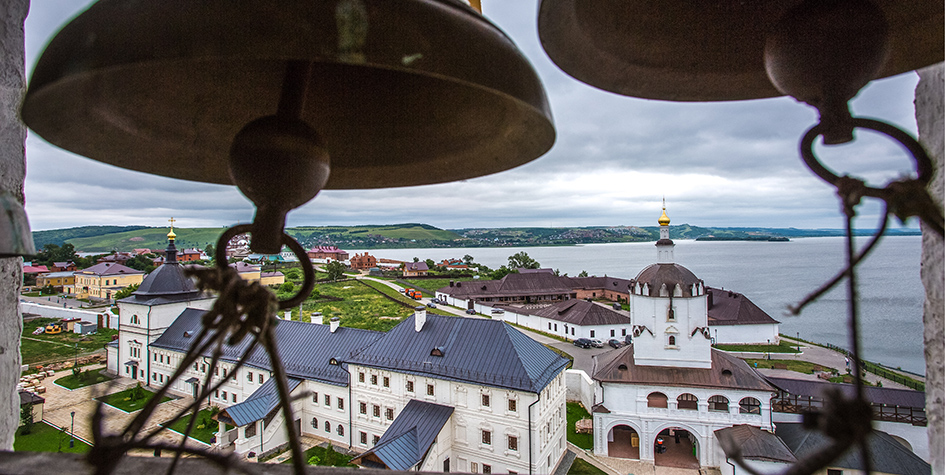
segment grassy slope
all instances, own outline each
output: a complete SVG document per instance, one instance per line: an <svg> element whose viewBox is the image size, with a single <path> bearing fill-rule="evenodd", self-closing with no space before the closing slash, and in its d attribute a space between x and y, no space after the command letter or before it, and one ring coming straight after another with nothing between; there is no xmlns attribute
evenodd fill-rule
<svg viewBox="0 0 945 475"><path fill-rule="evenodd" d="M167 236L169 229L162 227L160 228L150 228L88 237L68 239L69 243L73 244L76 250L86 252L110 252L116 249L120 251L128 251L137 248L164 249L167 245ZM215 245L218 238L223 232L225 228L175 228L176 240L176 245L179 249L196 247L202 249L211 243Z"/></svg>
<svg viewBox="0 0 945 475"><path fill-rule="evenodd" d="M302 234L308 235L312 233L321 234L328 233L344 235L350 237L364 237L368 234L374 234L390 238L425 240L453 240L461 237L454 232L440 229L431 226L412 223L402 224L379 226L336 226L314 227L301 227L291 228L286 231L291 235Z"/></svg>

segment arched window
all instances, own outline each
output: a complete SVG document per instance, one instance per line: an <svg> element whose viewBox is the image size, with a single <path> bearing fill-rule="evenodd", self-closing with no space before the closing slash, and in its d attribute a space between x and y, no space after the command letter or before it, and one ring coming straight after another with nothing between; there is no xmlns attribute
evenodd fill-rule
<svg viewBox="0 0 945 475"><path fill-rule="evenodd" d="M340 423L337 427L337 434L340 436L344 436L344 429L342 425Z"/></svg>
<svg viewBox="0 0 945 475"><path fill-rule="evenodd" d="M693 395L688 393L684 393L677 397L677 408L684 410L698 410L698 398Z"/></svg>
<svg viewBox="0 0 945 475"><path fill-rule="evenodd" d="M667 408L667 396L660 392L652 392L647 397L647 407L662 408Z"/></svg>
<svg viewBox="0 0 945 475"><path fill-rule="evenodd" d="M668 345L671 346L676 346L676 338L674 335L670 335L668 338Z"/></svg>
<svg viewBox="0 0 945 475"><path fill-rule="evenodd" d="M729 402L727 398L723 396L717 395L709 398L708 401L710 411L728 412L729 408Z"/></svg>
<svg viewBox="0 0 945 475"><path fill-rule="evenodd" d="M318 419L315 417L313 417L312 422L312 427L317 429L319 425L318 423Z"/></svg>
<svg viewBox="0 0 945 475"><path fill-rule="evenodd" d="M330 432L331 430L331 425L329 421L325 421L325 430L326 432Z"/></svg>
<svg viewBox="0 0 945 475"><path fill-rule="evenodd" d="M760 401L754 398L750 397L744 397L739 403L739 412L743 414L761 414L760 405Z"/></svg>

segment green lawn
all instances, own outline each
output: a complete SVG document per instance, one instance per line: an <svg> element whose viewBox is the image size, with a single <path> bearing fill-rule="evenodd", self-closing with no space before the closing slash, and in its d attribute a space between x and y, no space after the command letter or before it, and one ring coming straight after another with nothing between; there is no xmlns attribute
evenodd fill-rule
<svg viewBox="0 0 945 475"><path fill-rule="evenodd" d="M797 345L784 340L783 340L777 345L736 345L722 344L712 345L716 348L725 351L767 353L798 353Z"/></svg>
<svg viewBox="0 0 945 475"><path fill-rule="evenodd" d="M831 372L837 370L827 367L806 361L800 360L782 360L774 359L770 360L764 359L746 359L745 361L751 366L759 368L770 368L777 369L776 366L786 366L786 368L780 368L807 374L813 374L815 370Z"/></svg>
<svg viewBox="0 0 945 475"><path fill-rule="evenodd" d="M386 285L366 280L360 280L361 283L380 293L387 295L397 300L415 307L419 305L418 302L410 298L390 287ZM450 313L439 309L427 308L428 313L433 314L447 316L454 316Z"/></svg>
<svg viewBox="0 0 945 475"><path fill-rule="evenodd" d="M34 364L42 362L63 361L75 356L75 344L78 343L78 351L80 355L86 353L102 349L105 343L111 341L113 335L117 335L118 331L113 329L100 328L94 335L81 335L65 331L55 335L40 334L36 335L31 334L37 327L56 322L60 319L44 318L39 318L24 322L20 350L23 364Z"/></svg>
<svg viewBox="0 0 945 475"><path fill-rule="evenodd" d="M322 296L329 296L343 299L339 301L319 300L308 300L303 303L304 315L303 320L310 321L309 312L322 312L325 323L333 316L340 316L342 326L383 331L388 331L399 323L403 318L408 317L414 312L411 308L401 306L389 300L375 290L356 281L345 281L319 284L315 287Z"/></svg>
<svg viewBox="0 0 945 475"><path fill-rule="evenodd" d="M212 413L210 409L204 409L198 412L197 419L190 435L190 437L211 445L211 439L218 431L218 422L212 419ZM170 429L181 434L185 432L192 416L188 415L183 417L170 426L165 426ZM234 426L227 424L225 430L230 431Z"/></svg>
<svg viewBox="0 0 945 475"><path fill-rule="evenodd" d="M577 434L575 430L575 425L578 420L592 417L581 404L573 402L567 402L567 440L579 447L585 449L593 449L593 434Z"/></svg>
<svg viewBox="0 0 945 475"><path fill-rule="evenodd" d="M134 387L95 399L111 406L130 413L141 409L155 394L151 391L142 387L143 397L133 401L131 400L131 392L136 389ZM171 401L170 397L165 396L160 403Z"/></svg>
<svg viewBox="0 0 945 475"><path fill-rule="evenodd" d="M74 448L69 448L71 437L68 431L69 427L63 432L48 424L41 422L33 423L30 434L22 435L23 426L16 430L13 447L15 451L48 452L87 453L92 447L79 439L75 439Z"/></svg>
<svg viewBox="0 0 945 475"><path fill-rule="evenodd" d="M103 369L87 371L80 372L78 377L72 374L60 378L54 381L57 384L68 389L72 390L91 385L96 384L114 379L114 378L103 373Z"/></svg>
<svg viewBox="0 0 945 475"><path fill-rule="evenodd" d="M606 475L606 472L605 472L593 465L580 458L575 458L571 467L567 475Z"/></svg>
<svg viewBox="0 0 945 475"><path fill-rule="evenodd" d="M349 463L350 458L349 456L335 451L330 444L327 448L318 446L310 448L304 452L304 457L309 465L344 467L349 467L356 468L357 466ZM291 463L291 459L286 459L288 460L281 462L285 464Z"/></svg>

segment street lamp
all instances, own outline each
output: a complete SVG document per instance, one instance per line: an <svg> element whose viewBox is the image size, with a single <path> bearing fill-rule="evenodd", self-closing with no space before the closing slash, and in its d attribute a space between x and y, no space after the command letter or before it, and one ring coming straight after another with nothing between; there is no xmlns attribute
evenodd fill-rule
<svg viewBox="0 0 945 475"><path fill-rule="evenodd" d="M75 411L71 411L71 419L72 419L70 432L71 436L69 447L74 449L74 439L75 441L74 432L74 423Z"/></svg>
<svg viewBox="0 0 945 475"><path fill-rule="evenodd" d="M770 361L770 339L771 338L767 339L766 355L766 359Z"/></svg>
<svg viewBox="0 0 945 475"><path fill-rule="evenodd" d="M78 367L77 366L77 357L78 345L76 342L74 345L75 350L74 353L74 368Z"/></svg>

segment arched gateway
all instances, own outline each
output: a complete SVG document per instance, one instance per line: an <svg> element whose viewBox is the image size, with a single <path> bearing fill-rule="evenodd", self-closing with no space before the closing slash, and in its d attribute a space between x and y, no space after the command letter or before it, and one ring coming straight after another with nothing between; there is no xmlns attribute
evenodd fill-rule
<svg viewBox="0 0 945 475"><path fill-rule="evenodd" d="M612 427L608 434L607 438L608 456L610 457L634 459L640 460L640 438L638 433L631 426L620 424Z"/></svg>
<svg viewBox="0 0 945 475"><path fill-rule="evenodd" d="M670 427L659 432L652 442L654 449L654 465L690 469L700 469L699 454L700 449L698 439L687 430L679 427Z"/></svg>

